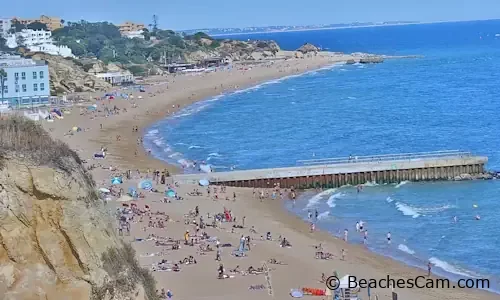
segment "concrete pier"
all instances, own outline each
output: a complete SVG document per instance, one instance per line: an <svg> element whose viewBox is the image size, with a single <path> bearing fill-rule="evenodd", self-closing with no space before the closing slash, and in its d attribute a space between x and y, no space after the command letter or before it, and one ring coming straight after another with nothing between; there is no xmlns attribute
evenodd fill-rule
<svg viewBox="0 0 500 300"><path fill-rule="evenodd" d="M456 150L447 150L444 151L366 156L343 158L334 158L298 161L299 166L282 168L245 170L237 171L174 175L174 181L181 183L192 183L196 184L202 179L207 179L212 184L223 184L229 186L244 187L269 188L277 184L287 188L292 186L299 189L316 188L333 188L349 184L354 185L370 182L383 183L396 183L407 180L412 181L449 180L464 174L476 175L484 172L484 168L488 158L483 156L476 156L469 152L463 152Z"/></svg>

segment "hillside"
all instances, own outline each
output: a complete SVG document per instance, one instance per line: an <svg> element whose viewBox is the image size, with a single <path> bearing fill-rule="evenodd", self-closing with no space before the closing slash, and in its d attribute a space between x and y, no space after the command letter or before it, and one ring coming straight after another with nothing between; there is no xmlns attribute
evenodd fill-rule
<svg viewBox="0 0 500 300"><path fill-rule="evenodd" d="M98 198L93 180L83 167L79 157L63 143L54 141L40 126L26 119L14 117L0 121L0 294L4 300L23 299L28 300L41 299L54 300L58 299L91 300L145 299L152 300L156 299L154 280L149 273L138 265L131 246L123 244L116 236L112 225L113 220L105 211L102 201Z"/></svg>
<svg viewBox="0 0 500 300"><path fill-rule="evenodd" d="M146 29L142 38L128 38L121 35L118 27L108 22L102 22L92 23L84 21L78 22L68 22L67 26L54 31L52 36L58 44L66 45L72 49L73 54L81 58L97 58L105 63L114 62L125 66L134 65L143 65L148 63L157 64L163 64L167 62L195 62L200 59L217 56L228 57L234 60L242 60L255 59L255 53L279 51L279 46L271 41L246 42L227 40L217 40L201 32L190 35L180 34L170 30L155 29L150 32Z"/></svg>

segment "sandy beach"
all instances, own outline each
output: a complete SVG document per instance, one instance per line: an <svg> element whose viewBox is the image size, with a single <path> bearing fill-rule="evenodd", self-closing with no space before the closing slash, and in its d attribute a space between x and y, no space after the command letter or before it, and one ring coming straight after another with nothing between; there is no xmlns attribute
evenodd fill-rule
<svg viewBox="0 0 500 300"><path fill-rule="evenodd" d="M135 217L131 223L130 235L123 238L127 241L131 241L143 266L151 268L161 260L166 260L171 264L190 256L197 260L196 264L180 264L180 272L166 271L154 271L158 289L171 290L175 299L252 299L256 297L280 299L290 299L290 290L305 287L325 289L325 283L320 282L322 273L329 277L336 271L340 277L348 274L367 279L380 279L389 276L394 279L408 279L427 275L427 271L411 267L370 252L363 245L352 245L321 231L310 232L308 224L285 210L282 201L289 201L267 197L261 201L251 189L229 188L224 193L218 188L218 199L214 199L214 189L208 195L206 187L184 185L172 187L183 200L173 200L169 203L163 203L165 186L154 181L153 187L160 192L143 192L144 197L135 202L141 210L148 204L150 213L142 218ZM96 112L89 112L83 107L73 106L70 114L65 114L63 119L49 123L44 121L43 126L55 137L65 142L79 154L89 167L94 165L93 175L98 187L110 188L112 176L131 170L132 178L113 188L126 190L146 177L151 178L154 170L167 170L171 173L182 172L178 168L153 158L142 146L141 139L147 126L195 102L235 90L249 87L263 82L309 71L347 61L352 56L321 53L315 56L298 59L278 60L257 65L240 66L236 65L230 70L219 71L210 73L155 77L147 80L145 93L123 89L122 93L131 93L135 99L116 99L98 101ZM204 232L231 247L221 247L221 261L216 260L216 244L213 238L207 242L213 250L202 254L199 245L189 246L181 242L179 250L170 250L170 246L154 246L160 237L183 241L185 232L189 229L190 239L195 235L196 227L191 221L198 221L201 215L207 225L212 223L214 214L221 213L229 209L235 222L221 223L218 228L208 227L200 229L200 234ZM395 288L400 299L499 299L498 295L475 289L411 289ZM268 295L268 284L264 274L245 274L229 271L239 266L239 270L246 270L251 266L256 269L266 262L269 269L273 296ZM231 253L239 244L242 235L251 237L250 248L245 257L235 257ZM391 299L392 289L375 288L371 290L372 299ZM315 259L316 246L320 244L324 251L333 254L332 260ZM100 151L101 147L108 148L105 159L93 160L93 154ZM224 265L225 273L231 278L221 280L217 279L219 263ZM107 205L112 209L123 206L113 196ZM280 236L291 242L291 247L280 247L278 240ZM196 206L199 210L199 216L186 217ZM359 295L364 299L368 299L367 290L362 288ZM203 194L198 196L188 195L196 189ZM267 231L271 233L272 240L265 239ZM341 259L342 248L346 251L345 260ZM150 219L153 226L162 223L165 227L149 226ZM271 258L284 264L269 263ZM306 298L327 299L323 297L303 296ZM76 126L83 130L78 132L71 131ZM158 237L147 240L152 233ZM242 229L232 225L244 225ZM285 196L289 191L282 191Z"/></svg>

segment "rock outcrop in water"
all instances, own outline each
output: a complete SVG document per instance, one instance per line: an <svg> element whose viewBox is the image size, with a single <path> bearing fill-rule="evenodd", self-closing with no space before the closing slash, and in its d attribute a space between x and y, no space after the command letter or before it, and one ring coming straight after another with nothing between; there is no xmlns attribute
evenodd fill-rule
<svg viewBox="0 0 500 300"><path fill-rule="evenodd" d="M77 155L64 144L60 142L53 141L43 129L31 121L17 117L0 121L0 294L4 300L22 299L26 300L35 299L73 299L105 299L109 300L128 299L147 299L152 300L156 298L154 280L149 273L139 266L130 245L123 244L116 236L112 224L112 218L105 211L102 201L98 199L93 181L84 169Z"/></svg>

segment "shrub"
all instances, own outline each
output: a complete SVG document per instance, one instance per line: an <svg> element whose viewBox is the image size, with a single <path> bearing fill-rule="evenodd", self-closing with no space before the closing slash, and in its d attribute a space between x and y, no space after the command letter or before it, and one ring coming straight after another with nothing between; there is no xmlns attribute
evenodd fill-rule
<svg viewBox="0 0 500 300"><path fill-rule="evenodd" d="M130 244L124 243L122 248L109 248L102 256L103 267L110 277L110 281L103 287L93 289L93 299L103 299L105 294L107 292L113 295L119 291L127 293L134 291L137 283L142 283L148 300L157 300L158 296L156 292L156 282L149 270L140 266L138 260L137 260L135 251Z"/></svg>
<svg viewBox="0 0 500 300"><path fill-rule="evenodd" d="M72 173L77 166L83 169L81 160L75 151L69 148L69 146L61 141L52 139L48 133L38 124L33 121L21 116L11 116L9 117L0 119L0 167L2 167L2 161L8 155L13 153L17 156L22 155L27 159L38 165L44 165L58 168L68 173ZM94 186L93 180L87 172L83 172L87 184L92 187ZM74 160L76 164L70 161Z"/></svg>

